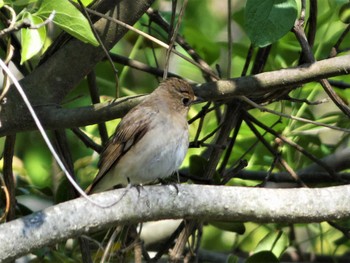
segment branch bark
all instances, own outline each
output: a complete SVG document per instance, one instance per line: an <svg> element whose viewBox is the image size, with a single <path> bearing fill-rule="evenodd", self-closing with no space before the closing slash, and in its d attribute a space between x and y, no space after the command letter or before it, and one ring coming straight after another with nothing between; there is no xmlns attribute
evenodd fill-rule
<svg viewBox="0 0 350 263"><path fill-rule="evenodd" d="M284 90L324 78L349 74L350 70L350 54L344 56L327 59L310 64L306 64L300 67L285 69L262 73L256 75L212 82L207 83L195 86L194 89L196 94L206 100L227 100L242 95L253 98L259 98L279 90ZM67 128L71 128L89 125L122 117L129 110L142 100L142 98L125 98L114 102L99 104L73 109L65 109L57 107L57 104L50 104L43 106L37 106L35 109L44 127L48 129ZM1 109L1 117L0 136L6 135L16 132L37 129L31 117L25 108L20 111L14 110L7 105L3 105ZM38 85L38 79L33 81ZM37 101L37 105L44 104ZM13 105L14 101L11 107L18 107ZM46 99L40 98L44 101Z"/></svg>
<svg viewBox="0 0 350 263"><path fill-rule="evenodd" d="M350 185L343 186L309 189L273 189L238 187L194 185L177 185L178 191L173 185L167 186L146 186L139 191L135 188L126 188L93 195L93 199L102 204L107 204L119 200L117 204L109 208L98 208L85 199L80 198L53 206L25 217L0 225L0 262L9 261L28 253L38 248L90 232L109 227L116 224L129 224L154 220L186 218L187 219L233 221L276 222L291 223L298 223L317 222L350 218L350 208L348 201L350 194Z"/></svg>
<svg viewBox="0 0 350 263"><path fill-rule="evenodd" d="M212 98L216 100L223 99L228 99L237 96L243 95L252 98L260 98L278 90L285 91L286 89L296 87L303 84L325 78L350 74L350 65L349 63L350 55L344 55L346 56L337 57L333 60L327 59L309 64L305 64L299 67L277 70L275 71L262 73L251 76L243 77L227 80L221 80L216 82L212 82L197 86L195 89L196 94L204 98Z"/></svg>

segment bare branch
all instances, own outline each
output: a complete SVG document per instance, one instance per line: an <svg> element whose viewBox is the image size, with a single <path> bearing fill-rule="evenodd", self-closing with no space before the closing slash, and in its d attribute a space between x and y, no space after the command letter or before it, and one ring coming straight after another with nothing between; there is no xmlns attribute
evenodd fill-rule
<svg viewBox="0 0 350 263"><path fill-rule="evenodd" d="M203 98L211 98L214 100L223 100L242 95L252 98L260 98L274 91L284 91L288 89L295 88L303 84L321 79L335 76L346 75L350 73L350 55L344 55L346 56L337 57L333 60L327 59L319 61L314 63L301 65L300 67L284 69L262 73L256 75L225 80L221 80L216 82L211 82L195 87L195 93Z"/></svg>
<svg viewBox="0 0 350 263"><path fill-rule="evenodd" d="M194 87L195 94L206 100L228 100L242 95L253 99L258 98L260 99L267 94L281 90L291 89L305 83L328 77L350 74L349 54L341 57L332 58L316 62L312 64L307 64L300 67L261 73L253 76L249 76L214 82L205 83ZM88 125L122 117L129 110L142 100L139 98L129 98L127 97L113 102L98 104L81 108L71 109L65 109L59 108L55 105L36 106L36 111L42 122L45 128L73 128ZM20 115L18 114L13 115L13 111L17 108L11 108L12 112L7 112L0 108L2 114L1 119L0 136L19 131L35 129L35 125L29 115L22 111Z"/></svg>
<svg viewBox="0 0 350 263"><path fill-rule="evenodd" d="M4 37L4 36L13 32L14 31L18 31L23 28L34 29L32 30L38 29L46 25L52 21L54 17L56 12L54 10L45 21L39 24L34 25L31 21L27 19L23 19L20 23L16 24L15 21L16 15L13 9L10 7L6 5L3 7L7 9L10 11L11 15L11 22L10 26L0 31L0 38Z"/></svg>
<svg viewBox="0 0 350 263"><path fill-rule="evenodd" d="M347 202L350 194L350 185L342 186L311 189L307 188L297 189L273 189L193 185L177 185L177 189L171 185L167 186L146 186L139 193L136 188L115 190L91 196L96 203L110 203L118 200L125 195L117 205L104 209L93 205L84 198L77 199L56 205L22 218L0 225L0 262L9 261L43 246L56 243L63 240L100 229L109 227L113 224L133 223L173 218L199 219L204 221L210 220L245 221L295 223L318 222L349 218L350 214L350 207Z"/></svg>

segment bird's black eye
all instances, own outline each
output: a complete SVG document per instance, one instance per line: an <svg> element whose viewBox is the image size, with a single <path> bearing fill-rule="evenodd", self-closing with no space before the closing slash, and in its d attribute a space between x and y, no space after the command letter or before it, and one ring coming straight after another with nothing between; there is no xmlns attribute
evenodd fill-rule
<svg viewBox="0 0 350 263"><path fill-rule="evenodd" d="M190 102L190 98L184 97L186 98L182 98L182 102L184 104L182 105L189 106L191 101Z"/></svg>

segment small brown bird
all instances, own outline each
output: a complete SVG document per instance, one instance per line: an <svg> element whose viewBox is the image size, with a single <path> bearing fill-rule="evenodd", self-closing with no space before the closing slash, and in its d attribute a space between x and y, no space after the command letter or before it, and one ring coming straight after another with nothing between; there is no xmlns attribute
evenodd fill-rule
<svg viewBox="0 0 350 263"><path fill-rule="evenodd" d="M99 171L95 179L86 191L88 193L94 193L112 189L115 185L140 184L149 183L169 176L179 168L187 152L189 143L189 136L187 118L190 105L195 101L195 96L191 87L188 82L175 78L170 78L161 83L146 99L127 113L118 125L114 134L106 145L100 157L99 165Z"/></svg>

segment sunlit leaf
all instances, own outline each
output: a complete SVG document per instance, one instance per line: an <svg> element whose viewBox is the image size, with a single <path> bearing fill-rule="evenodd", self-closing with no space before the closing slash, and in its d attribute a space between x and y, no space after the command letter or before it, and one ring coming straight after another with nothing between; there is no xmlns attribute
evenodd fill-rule
<svg viewBox="0 0 350 263"><path fill-rule="evenodd" d="M88 21L82 13L72 4L66 0L57 1L47 0L43 0L42 4L36 14L46 19L55 11L55 15L53 21L57 25L70 34L80 40L86 43L89 43L98 47L98 43L91 29Z"/></svg>
<svg viewBox="0 0 350 263"><path fill-rule="evenodd" d="M85 6L87 6L93 2L95 0L81 0L82 4ZM78 3L78 0L74 0L72 1Z"/></svg>
<svg viewBox="0 0 350 263"><path fill-rule="evenodd" d="M22 48L21 53L21 63L22 63L28 60L34 56L39 53L43 46L46 38L46 30L45 26L43 26L37 29L31 29L25 28L21 29L21 44ZM26 13L23 17L23 19L27 19L34 25L39 24L43 22L42 18L41 18L37 16L29 14L31 13Z"/></svg>
<svg viewBox="0 0 350 263"><path fill-rule="evenodd" d="M341 7L341 8L339 12L339 17L341 21L347 24L350 23L350 4L349 2L345 4Z"/></svg>
<svg viewBox="0 0 350 263"><path fill-rule="evenodd" d="M259 243L255 250L253 251L256 253L263 251L271 251L276 257L280 257L285 250L288 246L288 238L284 233L280 231L275 231L277 232L271 232L264 237Z"/></svg>

